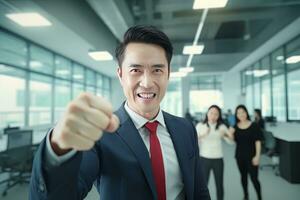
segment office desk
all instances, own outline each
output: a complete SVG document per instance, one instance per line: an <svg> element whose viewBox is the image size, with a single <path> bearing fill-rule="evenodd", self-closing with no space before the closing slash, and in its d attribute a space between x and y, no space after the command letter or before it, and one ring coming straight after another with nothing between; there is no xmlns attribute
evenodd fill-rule
<svg viewBox="0 0 300 200"><path fill-rule="evenodd" d="M279 148L279 167L280 175L285 179L291 183L300 183L300 161L299 157L300 153L300 124L290 123L278 123L276 127L267 125L267 130L271 131L274 135L276 139L277 137Z"/></svg>

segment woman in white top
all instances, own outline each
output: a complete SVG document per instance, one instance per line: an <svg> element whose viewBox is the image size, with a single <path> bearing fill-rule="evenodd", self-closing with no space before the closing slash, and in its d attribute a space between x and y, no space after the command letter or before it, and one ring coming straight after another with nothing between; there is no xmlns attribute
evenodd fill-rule
<svg viewBox="0 0 300 200"><path fill-rule="evenodd" d="M204 165L204 170L206 178L208 183L210 171L213 171L216 184L217 194L217 200L223 200L224 196L223 178L224 166L223 160L222 141L223 137L228 142L230 142L228 138L225 138L228 131L227 127L223 123L221 109L217 105L213 105L209 107L209 108L204 121L197 124L196 128L198 136L200 152L200 156L203 161Z"/></svg>

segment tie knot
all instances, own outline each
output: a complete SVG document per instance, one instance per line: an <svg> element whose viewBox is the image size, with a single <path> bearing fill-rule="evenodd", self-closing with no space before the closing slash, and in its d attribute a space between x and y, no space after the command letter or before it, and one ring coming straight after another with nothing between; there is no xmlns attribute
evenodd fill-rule
<svg viewBox="0 0 300 200"><path fill-rule="evenodd" d="M151 134L153 133L157 133L156 132L158 124L158 121L153 121L155 122L147 122L145 125L145 126L149 131Z"/></svg>

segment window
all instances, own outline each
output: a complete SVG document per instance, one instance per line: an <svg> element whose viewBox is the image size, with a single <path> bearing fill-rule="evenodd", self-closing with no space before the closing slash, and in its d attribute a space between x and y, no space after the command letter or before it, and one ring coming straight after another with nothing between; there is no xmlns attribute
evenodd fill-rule
<svg viewBox="0 0 300 200"><path fill-rule="evenodd" d="M53 54L50 52L44 49L34 45L30 45L30 59L29 66L31 70L52 75L53 73Z"/></svg>
<svg viewBox="0 0 300 200"><path fill-rule="evenodd" d="M99 96L103 96L103 78L101 74L97 74L97 89L96 94Z"/></svg>
<svg viewBox="0 0 300 200"><path fill-rule="evenodd" d="M84 91L84 85L82 84L77 83L73 83L72 91L73 89L72 94L73 92L73 99L77 98L80 94L81 93Z"/></svg>
<svg viewBox="0 0 300 200"><path fill-rule="evenodd" d="M182 104L181 85L181 79L179 78L172 78L169 83L167 91L161 103L161 108L166 111L174 115L181 116L182 116Z"/></svg>
<svg viewBox="0 0 300 200"><path fill-rule="evenodd" d="M48 125L59 119L71 99L77 97L82 91L88 91L94 94L98 94L110 100L111 85L110 78L71 60L23 39L7 31L0 30L0 89L1 93L0 116L0 129L8 126L19 126L24 127L40 125Z"/></svg>
<svg viewBox="0 0 300 200"><path fill-rule="evenodd" d="M71 86L70 82L66 81L59 80L55 80L55 108L54 121L56 122L62 115L67 105L71 99Z"/></svg>
<svg viewBox="0 0 300 200"><path fill-rule="evenodd" d="M255 64L253 68L254 70L253 76L254 88L253 87L254 91L254 108L261 108L261 92L260 77L261 73L260 66L259 62Z"/></svg>
<svg viewBox="0 0 300 200"><path fill-rule="evenodd" d="M103 80L103 90L102 90L103 92L103 96L108 100L110 100L110 79L108 77L104 77Z"/></svg>
<svg viewBox="0 0 300 200"><path fill-rule="evenodd" d="M223 108L224 103L223 100L223 94L221 88L221 76L211 75L207 75L205 76L192 76L190 80L190 88L189 99L190 97L189 108L191 113L197 116L198 119L201 114L202 113L206 113L208 108L212 105L215 104Z"/></svg>
<svg viewBox="0 0 300 200"><path fill-rule="evenodd" d="M89 69L86 69L86 91L93 94L96 94L96 73L93 71Z"/></svg>
<svg viewBox="0 0 300 200"><path fill-rule="evenodd" d="M270 59L268 55L261 60L261 68L260 72L256 75L259 76L261 79L262 88L261 95L262 114L265 118L265 116L270 116L272 115L271 110L271 84L270 65Z"/></svg>
<svg viewBox="0 0 300 200"><path fill-rule="evenodd" d="M0 31L0 62L6 64L11 64L20 67L26 67L27 51L26 42L22 40L7 33L3 32Z"/></svg>
<svg viewBox="0 0 300 200"><path fill-rule="evenodd" d="M300 109L299 105L300 99L300 68L300 37L299 37L287 44L286 51L287 57L285 61L287 65L288 75L287 73L288 95L288 120L300 120Z"/></svg>
<svg viewBox="0 0 300 200"><path fill-rule="evenodd" d="M24 126L25 124L24 112L25 104L25 72L22 71L9 66L7 66L0 64L0 89L1 93L0 116L0 129L9 125L12 126Z"/></svg>
<svg viewBox="0 0 300 200"><path fill-rule="evenodd" d="M52 78L43 75L39 75L34 73L31 73L30 78L30 83L29 87L30 93L30 98L29 119L29 124L30 126L43 124L50 124L51 122L51 100L52 102L51 95L51 86Z"/></svg>
<svg viewBox="0 0 300 200"><path fill-rule="evenodd" d="M284 69L284 57L283 48L281 48L273 52L271 56L272 60L272 72L273 80L272 78L273 84L273 89L272 87L273 93L272 91L273 97L273 116L276 116L278 121L286 121L286 109L285 94L285 90Z"/></svg>
<svg viewBox="0 0 300 200"><path fill-rule="evenodd" d="M87 69L86 72L86 85L91 86L95 86L96 84L96 78L95 74L96 76L95 72L89 69Z"/></svg>
<svg viewBox="0 0 300 200"><path fill-rule="evenodd" d="M83 66L76 64L74 64L73 73L73 81L80 82L80 83L84 83L84 70Z"/></svg>
<svg viewBox="0 0 300 200"><path fill-rule="evenodd" d="M58 77L65 79L66 79L70 80L71 78L71 70L72 64L71 66L71 61L68 60L60 56L55 56L55 76Z"/></svg>
<svg viewBox="0 0 300 200"><path fill-rule="evenodd" d="M253 100L254 100L253 96L254 92L253 85L253 72L254 72L252 68L252 67L248 69L247 70L245 73L246 77L245 78L246 88L245 86L246 94L246 105L245 105L247 108L250 114L254 108L254 104Z"/></svg>

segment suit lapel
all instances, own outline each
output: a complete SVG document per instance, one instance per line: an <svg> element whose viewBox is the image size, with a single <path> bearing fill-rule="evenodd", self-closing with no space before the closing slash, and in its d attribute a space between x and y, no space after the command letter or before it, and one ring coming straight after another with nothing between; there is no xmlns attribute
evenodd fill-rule
<svg viewBox="0 0 300 200"><path fill-rule="evenodd" d="M144 173L148 183L154 196L154 199L157 199L153 176L152 174L151 163L148 150L147 149L138 131L130 118L124 108L124 103L116 113L118 116L120 120L120 126L117 132L124 141L129 147L132 151L136 157Z"/></svg>
<svg viewBox="0 0 300 200"><path fill-rule="evenodd" d="M173 117L168 114L164 112L163 111L164 117L164 118L167 128L172 140L176 153L181 171L183 179L185 191L188 200L193 198L193 187L194 189L193 182L193 177L191 176L192 172L190 172L190 169L188 165L190 164L190 159L189 161L186 145L190 145L186 142L187 138L186 139L187 135L183 133L187 130L178 123L174 122L174 117Z"/></svg>

